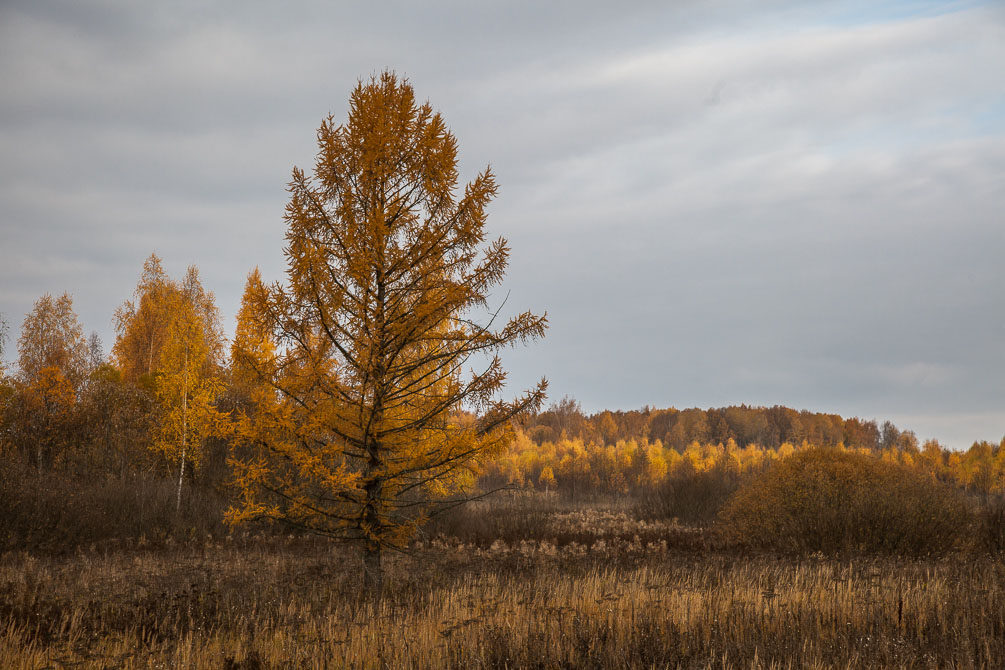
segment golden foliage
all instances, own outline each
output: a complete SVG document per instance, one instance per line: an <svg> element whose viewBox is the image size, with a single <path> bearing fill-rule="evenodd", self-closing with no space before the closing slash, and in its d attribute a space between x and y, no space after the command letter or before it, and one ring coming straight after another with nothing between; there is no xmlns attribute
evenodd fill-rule
<svg viewBox="0 0 1005 670"><path fill-rule="evenodd" d="M732 440L719 444L692 442L681 451L665 445L661 440L631 439L608 443L567 438L536 444L525 431L517 429L514 440L500 457L481 466L479 473L485 486L508 484L531 486L538 482L543 468L551 467L559 489L601 493L641 492L668 480L696 473L723 470L742 474L761 470L764 466L819 446L805 441L797 445L786 442L776 449L751 444L741 447ZM847 448L842 444L823 448L842 453L854 453L901 465L926 474L931 478L974 492L993 496L1005 494L1005 440L1000 444L977 442L966 452L946 450L934 440L928 440L919 452L894 446L884 449Z"/></svg>
<svg viewBox="0 0 1005 670"><path fill-rule="evenodd" d="M127 301L116 312L117 339L113 348L113 356L126 381L152 389L158 411L150 447L153 452L178 465L178 508L187 464L199 467L204 442L211 437L226 437L232 430L226 414L219 411L215 403L226 387L220 376L223 351L223 337L214 295L202 287L197 268L190 265L183 280L177 282L166 275L158 257L153 253L146 261L132 301Z"/></svg>
<svg viewBox="0 0 1005 670"><path fill-rule="evenodd" d="M68 449L74 447L74 435L78 426L74 411L77 398L76 388L57 366L48 366L38 370L30 381L22 381L7 408L5 424L9 427L6 437L13 440L22 452L31 454L38 470L50 465Z"/></svg>
<svg viewBox="0 0 1005 670"><path fill-rule="evenodd" d="M34 303L32 311L26 315L17 345L19 374L14 378L4 380L0 392L0 448L18 450L31 459L39 470L56 462L71 448L76 446L79 423L76 408L78 396L84 388L89 370L88 347L69 295L65 293L56 298L46 293Z"/></svg>
<svg viewBox="0 0 1005 670"><path fill-rule="evenodd" d="M198 319L202 329L205 351L199 363L207 374L222 364L223 348L223 335L213 293L203 290L196 267L190 265L184 279L180 282L170 279L155 253L146 259L132 301L127 301L116 310L115 319L117 338L112 350L113 357L125 380L134 383L143 379L152 380L153 375L163 367L163 353L170 340L172 329L180 306L186 302Z"/></svg>
<svg viewBox="0 0 1005 670"><path fill-rule="evenodd" d="M357 86L351 97L349 121L339 126L330 115L317 131L318 153L313 177L294 168L287 211L287 283L265 287L256 272L248 278L232 353L236 377L250 402L240 425L241 445L233 462L242 499L228 514L233 523L266 516L339 538L363 540L371 557L384 546L402 546L431 508L429 502L471 488L473 463L481 457L501 451L510 439L509 419L541 402L545 383L509 404L496 399L506 375L495 352L512 343L542 336L546 319L523 312L497 330L476 321L473 312L484 307L507 267L508 249L503 238L485 244L486 207L497 191L491 171L483 171L457 196L456 140L429 104L417 104L411 85L387 72ZM487 367L465 377L465 368L489 355Z"/></svg>
<svg viewBox="0 0 1005 670"><path fill-rule="evenodd" d="M151 447L153 451L166 457L169 461L181 464L187 459L194 467L198 467L202 453L201 445L210 437L221 437L228 434L230 426L226 414L219 412L215 405L217 397L224 391L224 382L218 377L205 374L206 359L210 356L209 345L203 325L191 302L186 300L175 300L171 308L171 319L160 357L160 368L155 378L155 396L160 407L160 418Z"/></svg>
<svg viewBox="0 0 1005 670"><path fill-rule="evenodd" d="M83 383L88 373L88 346L80 324L73 309L71 296L65 293L55 299L47 293L36 301L31 312L25 318L18 344L18 365L21 376L27 383L33 383L42 377L42 371L51 367L76 390Z"/></svg>

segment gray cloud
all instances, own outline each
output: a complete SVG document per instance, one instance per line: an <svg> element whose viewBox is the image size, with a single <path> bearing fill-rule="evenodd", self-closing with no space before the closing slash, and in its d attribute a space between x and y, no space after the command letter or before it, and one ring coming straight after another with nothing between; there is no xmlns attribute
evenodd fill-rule
<svg viewBox="0 0 1005 670"><path fill-rule="evenodd" d="M759 3L756 13L744 3L477 3L299 3L281 6L270 3L13 3L0 12L0 309L14 329L40 293L71 290L84 323L111 343L110 314L131 293L144 256L156 250L176 275L195 262L229 320L236 311L246 272L256 264L271 278L281 277L285 188L292 165L312 166L315 128L326 113L342 117L355 79L391 66L406 76L443 114L460 141L462 171L468 178L491 162L502 186L489 225L513 247L508 306L549 311L552 327L544 342L507 355L514 388L548 374L554 397L574 393L587 408L778 403L895 421L958 446L1005 433L1005 306L1001 204L1005 195L1005 87L992 64L1005 62L1005 12L995 6L902 5L881 16L871 3Z"/></svg>

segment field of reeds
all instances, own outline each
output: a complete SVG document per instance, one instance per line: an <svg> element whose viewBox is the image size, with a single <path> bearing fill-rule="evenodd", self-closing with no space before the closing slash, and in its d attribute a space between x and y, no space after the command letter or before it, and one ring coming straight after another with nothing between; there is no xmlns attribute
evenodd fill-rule
<svg viewBox="0 0 1005 670"><path fill-rule="evenodd" d="M764 553L750 554L719 545L705 530L668 521L641 521L624 505L586 505L544 500L530 508L518 502L483 504L430 528L411 553L388 557L385 593L379 600L362 593L358 558L348 549L306 537L239 537L87 550L61 556L13 552L0 557L0 667L13 669L114 668L272 669L295 668L1000 668L1005 655L1005 561L988 553L956 553L937 558L778 556Z"/></svg>

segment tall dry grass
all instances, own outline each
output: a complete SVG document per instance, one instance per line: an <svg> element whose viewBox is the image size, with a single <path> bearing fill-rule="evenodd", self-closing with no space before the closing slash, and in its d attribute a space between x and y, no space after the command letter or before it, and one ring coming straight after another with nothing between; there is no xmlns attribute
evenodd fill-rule
<svg viewBox="0 0 1005 670"><path fill-rule="evenodd" d="M540 543L484 548L453 543L417 548L415 555L395 557L388 567L388 590L379 603L362 596L354 557L320 542L290 539L260 545L210 544L200 548L39 558L9 553L0 563L0 667L14 670L47 668L569 668L999 668L1005 653L1005 562L987 557L918 561L748 558L607 546L604 552Z"/></svg>

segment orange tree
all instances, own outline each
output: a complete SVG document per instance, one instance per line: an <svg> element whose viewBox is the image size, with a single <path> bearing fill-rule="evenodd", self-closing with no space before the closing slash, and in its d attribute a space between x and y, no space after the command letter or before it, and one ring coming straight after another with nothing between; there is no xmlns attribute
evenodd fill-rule
<svg viewBox="0 0 1005 670"><path fill-rule="evenodd" d="M383 549L403 547L422 521L469 492L477 460L502 449L511 437L510 418L541 405L546 381L512 401L498 400L506 375L497 354L503 346L543 336L547 319L525 312L497 326L487 307L491 289L503 279L509 251L503 238L485 244L486 207L497 192L493 176L488 168L458 193L456 140L429 104L417 104L410 84L388 72L358 84L351 96L349 120L340 126L329 115L317 132L319 150L313 177L294 168L286 214L287 282L266 287L252 274L245 296L232 355L240 378L254 380L253 406L245 410L234 465L241 496L227 516L232 523L266 517L363 546L365 582L379 592Z"/></svg>
<svg viewBox="0 0 1005 670"><path fill-rule="evenodd" d="M6 388L0 441L16 445L25 455L33 458L39 471L58 462L68 450L76 446L78 431L76 406L79 393L84 387L89 370L87 342L68 293L57 297L45 294L35 302L32 311L26 315L18 343L18 376Z"/></svg>
<svg viewBox="0 0 1005 670"><path fill-rule="evenodd" d="M113 348L114 358L123 378L139 389L145 389L154 402L155 418L149 446L152 451L162 456L167 464L177 464L178 478L176 508L180 510L187 463L198 469L204 448L210 438L222 439L229 435L231 427L226 415L216 407L225 387L221 374L223 351L223 337L213 293L203 289L196 266L190 266L181 282L173 280L164 272L159 258L153 254L146 260L132 301L127 301L116 312L117 339Z"/></svg>

